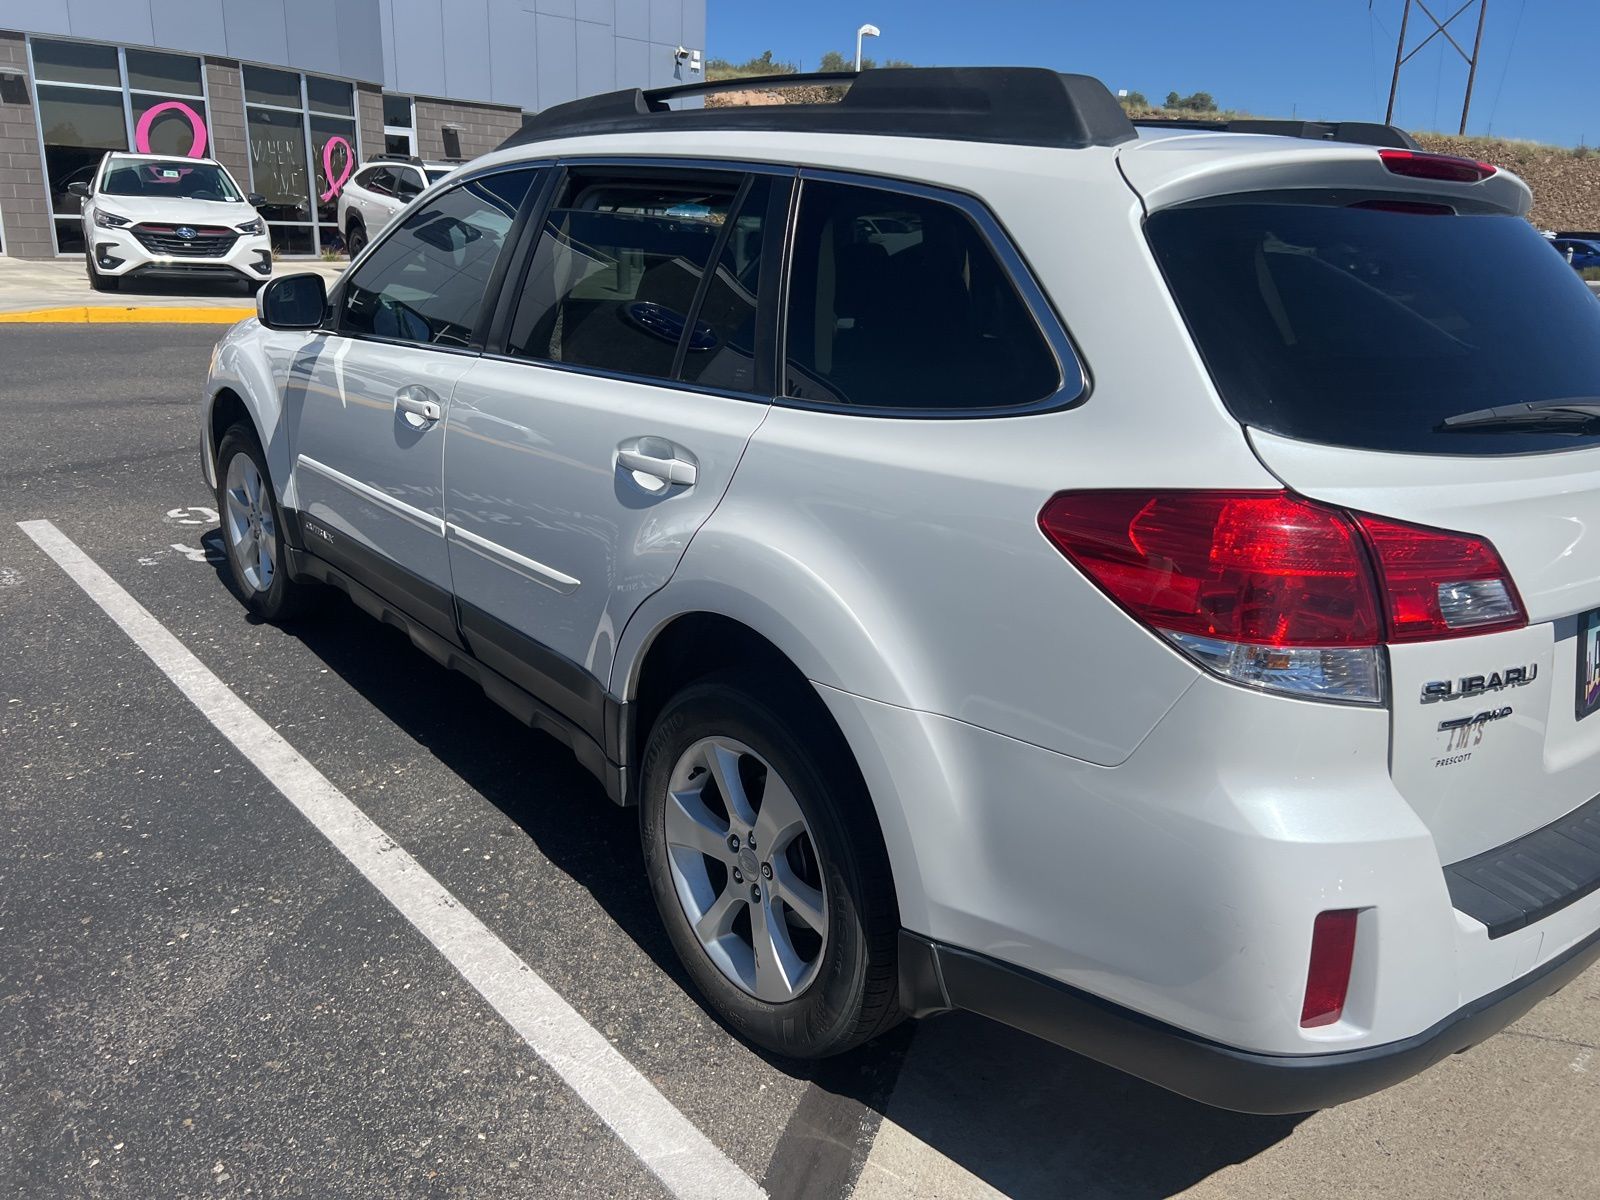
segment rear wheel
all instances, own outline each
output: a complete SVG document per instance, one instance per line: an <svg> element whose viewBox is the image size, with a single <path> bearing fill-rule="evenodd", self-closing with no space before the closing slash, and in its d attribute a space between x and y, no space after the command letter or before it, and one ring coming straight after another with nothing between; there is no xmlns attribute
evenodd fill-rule
<svg viewBox="0 0 1600 1200"><path fill-rule="evenodd" d="M346 235L347 258L354 259L365 247L368 240L363 223L357 219L352 219L349 223Z"/></svg>
<svg viewBox="0 0 1600 1200"><path fill-rule="evenodd" d="M248 607L268 622L287 621L309 609L317 598L316 584L291 580L284 564L283 519L262 452L253 430L241 424L231 427L220 441L217 460L218 500L222 537L232 580Z"/></svg>
<svg viewBox="0 0 1600 1200"><path fill-rule="evenodd" d="M755 679L726 674L692 686L667 704L650 737L643 765L641 820L647 870L656 902L678 955L699 988L733 1029L764 1049L796 1057L823 1057L848 1050L895 1024L902 1016L897 1002L895 949L899 923L887 859L864 787L837 733L799 698L775 697Z"/></svg>

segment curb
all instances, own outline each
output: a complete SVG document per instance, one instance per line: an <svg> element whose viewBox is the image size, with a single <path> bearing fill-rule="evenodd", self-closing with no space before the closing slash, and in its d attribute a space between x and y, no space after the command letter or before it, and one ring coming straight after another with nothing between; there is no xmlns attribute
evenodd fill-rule
<svg viewBox="0 0 1600 1200"><path fill-rule="evenodd" d="M230 325L255 315L254 307L138 306L121 307L103 306L68 306L0 313L0 323L67 323L71 324L154 323L213 324Z"/></svg>

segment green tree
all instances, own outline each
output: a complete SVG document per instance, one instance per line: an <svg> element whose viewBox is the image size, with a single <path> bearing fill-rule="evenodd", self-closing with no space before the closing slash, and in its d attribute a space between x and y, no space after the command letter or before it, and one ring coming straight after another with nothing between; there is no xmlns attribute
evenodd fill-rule
<svg viewBox="0 0 1600 1200"><path fill-rule="evenodd" d="M1143 92L1130 90L1126 95L1119 98L1124 107L1135 109L1148 109L1151 105Z"/></svg>
<svg viewBox="0 0 1600 1200"><path fill-rule="evenodd" d="M1191 112L1216 112L1218 107L1212 95L1206 92L1196 92L1186 96L1181 96L1174 90L1167 94L1165 105L1168 109Z"/></svg>

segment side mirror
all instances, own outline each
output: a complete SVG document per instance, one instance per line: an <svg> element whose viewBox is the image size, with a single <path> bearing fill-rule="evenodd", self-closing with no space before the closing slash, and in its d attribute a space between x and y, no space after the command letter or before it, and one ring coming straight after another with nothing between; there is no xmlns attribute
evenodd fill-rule
<svg viewBox="0 0 1600 1200"><path fill-rule="evenodd" d="M79 181L68 183L67 189L70 194L85 199L89 198L91 193L87 183Z"/></svg>
<svg viewBox="0 0 1600 1200"><path fill-rule="evenodd" d="M257 295L257 316L264 327L277 330L309 330L318 328L323 322L327 305L325 284L320 274L304 273L279 277L268 282Z"/></svg>
<svg viewBox="0 0 1600 1200"><path fill-rule="evenodd" d="M267 202L265 198L260 192L251 192L246 195L246 202L255 208L259 208Z"/></svg>

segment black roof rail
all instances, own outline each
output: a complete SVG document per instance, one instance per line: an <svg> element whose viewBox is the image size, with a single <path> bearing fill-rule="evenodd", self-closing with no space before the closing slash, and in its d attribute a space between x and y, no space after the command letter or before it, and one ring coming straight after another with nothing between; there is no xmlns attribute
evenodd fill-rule
<svg viewBox="0 0 1600 1200"><path fill-rule="evenodd" d="M1237 133L1248 133L1316 140L1324 140L1421 151L1422 147L1410 134L1396 126L1373 122L1332 122L1262 119L1209 120L1201 118L1135 118L1132 123L1136 126L1151 128L1174 128Z"/></svg>
<svg viewBox="0 0 1600 1200"><path fill-rule="evenodd" d="M562 104L526 118L522 130L502 143L501 149L561 138L617 132L734 130L883 135L1068 148L1117 145L1137 136L1121 106L1101 82L1091 77L1029 67L925 67L759 77L650 90L632 89L588 97ZM805 86L848 86L839 102L672 109L668 101L729 91L770 90Z"/></svg>
<svg viewBox="0 0 1600 1200"><path fill-rule="evenodd" d="M423 162L420 156L395 153L382 153L368 157L368 162L384 161L395 162L401 162L420 166Z"/></svg>

